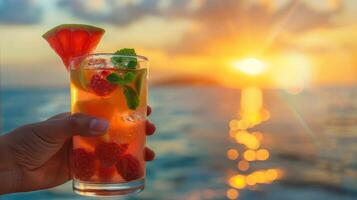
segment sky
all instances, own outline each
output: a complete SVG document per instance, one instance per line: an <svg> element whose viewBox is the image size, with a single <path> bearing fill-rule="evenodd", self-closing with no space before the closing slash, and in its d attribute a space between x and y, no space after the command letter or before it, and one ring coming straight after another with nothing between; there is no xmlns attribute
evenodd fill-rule
<svg viewBox="0 0 357 200"><path fill-rule="evenodd" d="M61 61L50 48L41 35L54 26L64 23L81 23L95 25L103 28L107 31L95 52L114 52L118 49L126 47L135 48L139 54L147 56L150 60L150 78L153 83L176 78L212 79L230 87L242 87L253 83L263 87L272 87L287 88L298 91L302 88L313 86L356 85L357 79L357 1L353 0L188 0L57 0L50 1L42 0L0 0L0 50L1 84L5 87L29 86L34 87L63 86L68 84L68 75Z"/></svg>

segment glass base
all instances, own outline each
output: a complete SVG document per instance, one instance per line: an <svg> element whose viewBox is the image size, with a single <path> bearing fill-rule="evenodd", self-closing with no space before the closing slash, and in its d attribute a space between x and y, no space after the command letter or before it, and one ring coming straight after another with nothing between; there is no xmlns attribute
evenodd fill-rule
<svg viewBox="0 0 357 200"><path fill-rule="evenodd" d="M73 180L73 191L78 194L86 196L96 196L117 197L124 197L137 193L141 192L144 189L145 185L145 179L142 179L134 181L125 183L93 183L76 180Z"/></svg>

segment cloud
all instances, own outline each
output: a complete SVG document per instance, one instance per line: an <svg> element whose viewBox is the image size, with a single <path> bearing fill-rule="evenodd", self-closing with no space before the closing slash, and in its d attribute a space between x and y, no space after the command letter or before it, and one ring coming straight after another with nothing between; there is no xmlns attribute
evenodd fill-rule
<svg viewBox="0 0 357 200"><path fill-rule="evenodd" d="M194 8L201 4L193 2L199 2L196 0L191 1L189 0L129 0L124 1L108 0L61 0L58 2L58 6L68 11L74 16L84 20L95 22L109 23L121 26L126 26L143 18L149 16L189 18L193 14Z"/></svg>
<svg viewBox="0 0 357 200"><path fill-rule="evenodd" d="M228 0L221 1L213 0L207 0L197 9L188 15L186 14L181 17L188 17L194 22L193 28L187 31L183 38L185 45L172 47L171 50L176 53L214 53L218 51L227 51L220 53L224 54L232 52L237 53L234 49L243 49L237 54L252 54L252 51L260 50L266 48L273 48L284 43L283 39L285 34L299 34L305 31L328 26L332 26L331 20L340 10L334 10L321 12L313 9L300 0L293 0L282 6L273 10L268 6L264 4L247 4L242 1Z"/></svg>
<svg viewBox="0 0 357 200"><path fill-rule="evenodd" d="M40 22L42 17L42 9L34 1L30 0L0 0L0 23L9 24L34 24Z"/></svg>
<svg viewBox="0 0 357 200"><path fill-rule="evenodd" d="M109 0L98 1L78 0L60 0L58 4L61 7L71 12L74 16L88 21L110 23L115 24L121 26L127 25L146 16L151 15L155 15L159 13L158 6L158 0L143 0L137 3L122 3L121 1Z"/></svg>
<svg viewBox="0 0 357 200"><path fill-rule="evenodd" d="M271 5L262 3L253 3L253 1L225 0L139 0L124 1L104 0L99 1L75 0L60 0L59 5L69 11L75 16L85 20L97 22L111 23L120 26L127 26L147 16L156 16L171 20L180 19L189 20L192 24L185 33L180 44L169 47L168 51L175 54L212 53L216 53L218 48L222 53L231 52L231 48L240 48L244 47L247 53L251 53L252 49L273 48L278 45L284 45L282 39L284 34L298 34L302 32L316 28L324 27L332 25L331 20L341 9L322 11L316 10L301 0L291 0L284 4L278 6L277 4L273 10ZM230 46L225 51L224 46Z"/></svg>
<svg viewBox="0 0 357 200"><path fill-rule="evenodd" d="M276 22L283 18L285 22L284 27L286 27L288 31L297 32L308 30L315 28L333 26L331 20L336 14L340 13L342 6L335 9L324 11L317 11L308 6L308 4L301 2L303 1L293 0L288 4L275 12L271 21Z"/></svg>

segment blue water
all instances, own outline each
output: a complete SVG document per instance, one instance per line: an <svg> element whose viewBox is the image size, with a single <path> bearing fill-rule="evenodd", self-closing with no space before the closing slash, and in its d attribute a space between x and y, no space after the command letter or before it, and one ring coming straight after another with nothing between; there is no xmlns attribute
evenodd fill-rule
<svg viewBox="0 0 357 200"><path fill-rule="evenodd" d="M271 112L271 119L254 128L264 135L264 148L269 149L271 156L269 160L262 162L252 163L252 169L262 169L271 167L283 169L284 174L280 180L269 184L258 185L239 190L240 194L239 199L254 200L259 199L276 200L315 199L348 200L357 198L357 174L354 160L355 150L352 140L357 140L357 133L355 125L338 123L347 119L356 119L357 109L356 103L357 91L348 87L342 89L322 89L307 91L295 96L276 90L264 90L264 107ZM226 152L228 148L241 148L229 138L229 120L235 119L240 108L241 91L217 87L196 87L155 87L150 90L150 103L153 108L153 113L150 119L157 125L157 133L153 136L148 138L148 145L156 151L157 157L155 161L147 164L147 179L145 191L129 199L227 199L226 192L230 187L227 182L230 173L237 170L236 163L227 159ZM1 92L2 130L3 134L24 124L43 120L59 112L65 112L69 110L69 93L67 88L61 89L6 89ZM0 199L92 199L72 194L70 182L60 187L53 189L33 192L3 195Z"/></svg>

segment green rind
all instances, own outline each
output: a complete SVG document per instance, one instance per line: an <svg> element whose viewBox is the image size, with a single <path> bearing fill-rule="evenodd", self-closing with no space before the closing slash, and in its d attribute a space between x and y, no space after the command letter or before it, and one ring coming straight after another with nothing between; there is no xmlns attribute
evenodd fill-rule
<svg viewBox="0 0 357 200"><path fill-rule="evenodd" d="M82 29L86 30L90 32L100 32L104 34L105 32L105 30L101 28L95 26L82 24L61 24L63 25L59 25L51 29L42 35L43 39L44 37L45 39L54 34L60 30L67 29Z"/></svg>

